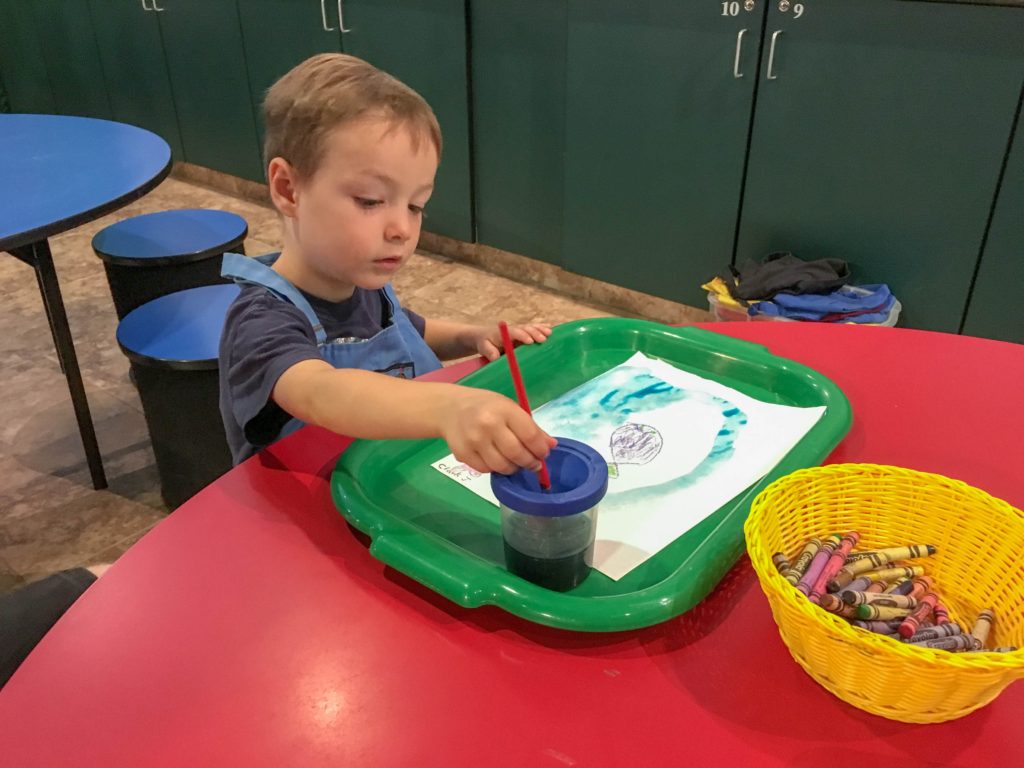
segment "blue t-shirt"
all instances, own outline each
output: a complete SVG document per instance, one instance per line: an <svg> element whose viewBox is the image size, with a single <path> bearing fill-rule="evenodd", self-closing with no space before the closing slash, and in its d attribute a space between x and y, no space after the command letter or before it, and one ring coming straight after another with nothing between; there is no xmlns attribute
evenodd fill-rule
<svg viewBox="0 0 1024 768"><path fill-rule="evenodd" d="M292 417L272 400L272 391L281 375L294 364L311 359L321 359L313 328L301 310L260 286L244 285L239 296L228 309L221 338L219 356L220 388L220 409L229 446L236 464L277 439L281 431ZM323 325L329 342L342 342L346 339L370 339L390 324L392 305L382 291L363 290L357 287L351 297L339 302L331 302L302 292ZM426 321L416 313L403 308L413 326L423 336Z"/></svg>

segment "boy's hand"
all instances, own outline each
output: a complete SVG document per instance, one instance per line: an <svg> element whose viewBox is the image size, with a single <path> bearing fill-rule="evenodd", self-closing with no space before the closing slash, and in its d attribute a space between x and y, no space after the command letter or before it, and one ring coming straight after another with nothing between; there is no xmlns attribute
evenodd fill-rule
<svg viewBox="0 0 1024 768"><path fill-rule="evenodd" d="M479 326L475 342L476 351L490 362L499 358L502 352L502 343L500 331L497 324L490 326ZM527 324L523 325L509 325L509 331L514 343L528 344L545 341L550 335L552 331L551 326L546 324Z"/></svg>
<svg viewBox="0 0 1024 768"><path fill-rule="evenodd" d="M556 441L548 435L513 401L497 393L454 385L452 394L441 410L441 435L447 442L457 460L482 473L493 472L508 474L521 467L537 471Z"/></svg>

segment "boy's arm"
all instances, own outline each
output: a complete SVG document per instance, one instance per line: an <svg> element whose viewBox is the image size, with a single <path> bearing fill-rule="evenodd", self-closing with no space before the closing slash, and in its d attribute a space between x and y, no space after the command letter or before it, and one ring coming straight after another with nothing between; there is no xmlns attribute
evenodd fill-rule
<svg viewBox="0 0 1024 768"><path fill-rule="evenodd" d="M500 357L501 339L497 322L493 326L475 325L443 320L425 319L424 340L441 360L450 360L474 354L479 354L492 361ZM525 344L544 341L551 333L551 326L544 324L528 324L508 327L513 341Z"/></svg>
<svg viewBox="0 0 1024 768"><path fill-rule="evenodd" d="M272 396L279 406L296 418L352 437L374 439L405 438L444 438L457 459L478 471L510 473L517 467L539 468L554 442L515 402L495 392L443 383L410 381L359 369L336 369L323 360L306 360L289 367L277 381Z"/></svg>

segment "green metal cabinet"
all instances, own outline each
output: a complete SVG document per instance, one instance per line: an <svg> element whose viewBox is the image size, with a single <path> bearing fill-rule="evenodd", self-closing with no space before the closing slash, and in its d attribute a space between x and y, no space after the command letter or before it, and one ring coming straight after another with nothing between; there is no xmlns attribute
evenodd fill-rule
<svg viewBox="0 0 1024 768"><path fill-rule="evenodd" d="M52 91L56 111L63 114L111 119L112 112L104 80L97 43L87 0L32 0L31 10L41 57L45 65Z"/></svg>
<svg viewBox="0 0 1024 768"><path fill-rule="evenodd" d="M264 133L262 105L266 92L275 81L300 62L315 54L341 51L341 34L339 30L336 0L238 0L239 15L245 47L252 101L260 146L262 148Z"/></svg>
<svg viewBox="0 0 1024 768"><path fill-rule="evenodd" d="M30 113L54 113L56 109L47 71L41 56L30 6L22 0L0 0L0 71L12 111Z"/></svg>
<svg viewBox="0 0 1024 768"><path fill-rule="evenodd" d="M766 2L726 4L709 0L697 2L570 0L568 22L565 179L564 264L572 271L695 306L704 300L699 285L731 261L758 62L758 47Z"/></svg>
<svg viewBox="0 0 1024 768"><path fill-rule="evenodd" d="M1015 342L1024 344L1024 304L1020 295L1024 287L1024 115L1020 115L1015 136L1000 189L963 328L964 333Z"/></svg>
<svg viewBox="0 0 1024 768"><path fill-rule="evenodd" d="M125 2L121 0L88 0L104 75L111 104L113 119L145 128L158 134L168 142L175 160L184 159L179 129L158 19L158 12L149 4Z"/></svg>
<svg viewBox="0 0 1024 768"><path fill-rule="evenodd" d="M803 0L801 15L773 4L769 9L736 258L761 257L773 251L792 251L802 258L837 257L848 260L859 283L888 283L904 306L901 324L955 333L960 325L1024 75L1024 11L1015 8L872 0Z"/></svg>
<svg viewBox="0 0 1024 768"><path fill-rule="evenodd" d="M189 162L255 181L264 180L237 5L235 0L157 0L159 22L165 46L167 65L180 127L185 159Z"/></svg>
<svg viewBox="0 0 1024 768"><path fill-rule="evenodd" d="M563 0L471 0L471 11L474 183L477 242L561 265L564 183L567 1Z"/></svg>
<svg viewBox="0 0 1024 768"><path fill-rule="evenodd" d="M473 238L472 219L466 21L466 0L344 0L342 7L346 32L342 33L342 47L345 52L362 58L397 77L419 92L433 107L442 129L444 145L443 155L432 197L426 208L425 230L467 241ZM338 6L328 0L327 9Z"/></svg>

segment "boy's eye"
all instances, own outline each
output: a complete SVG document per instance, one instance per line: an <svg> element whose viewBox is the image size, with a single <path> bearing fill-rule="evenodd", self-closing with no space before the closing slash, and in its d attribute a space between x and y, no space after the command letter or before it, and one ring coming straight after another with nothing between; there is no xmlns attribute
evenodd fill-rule
<svg viewBox="0 0 1024 768"><path fill-rule="evenodd" d="M423 206L413 205L409 205L409 210L415 215L420 216L425 215Z"/></svg>
<svg viewBox="0 0 1024 768"><path fill-rule="evenodd" d="M356 196L354 199L360 207L368 209L373 208L381 204L381 200Z"/></svg>

